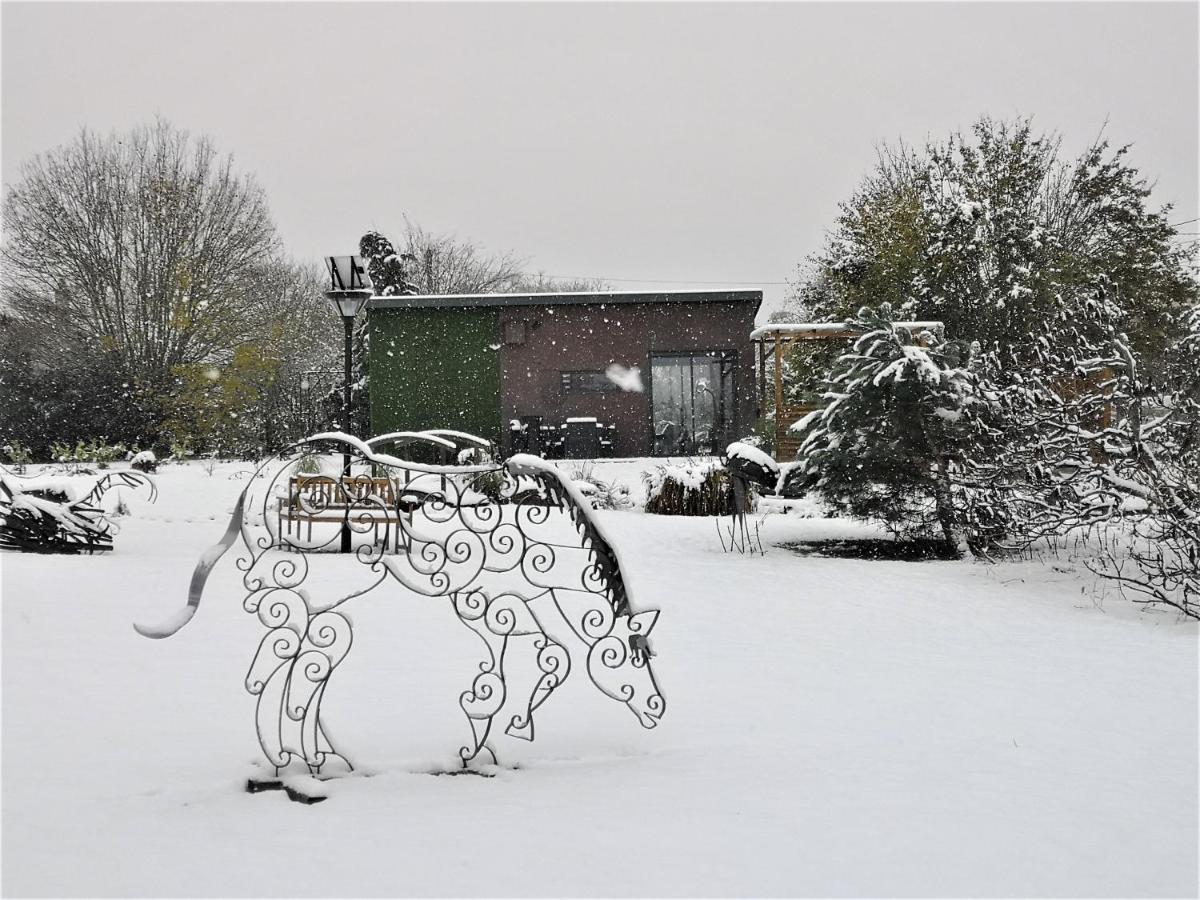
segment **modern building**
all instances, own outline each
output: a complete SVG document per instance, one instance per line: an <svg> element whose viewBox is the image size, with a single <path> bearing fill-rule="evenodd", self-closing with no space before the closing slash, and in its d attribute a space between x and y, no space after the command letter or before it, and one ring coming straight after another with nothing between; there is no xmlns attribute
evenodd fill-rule
<svg viewBox="0 0 1200 900"><path fill-rule="evenodd" d="M754 353L750 338L762 291L672 291L668 292L589 292L534 294L429 295L372 298L368 305L371 420L373 434L444 427L471 432L495 440L506 453L516 449L548 450L558 436L592 428L602 439L604 451L618 457L718 452L751 429L757 419Z"/></svg>

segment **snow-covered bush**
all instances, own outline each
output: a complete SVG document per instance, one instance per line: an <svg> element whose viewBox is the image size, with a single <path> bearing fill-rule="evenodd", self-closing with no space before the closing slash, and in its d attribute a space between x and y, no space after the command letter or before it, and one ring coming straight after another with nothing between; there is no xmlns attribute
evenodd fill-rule
<svg viewBox="0 0 1200 900"><path fill-rule="evenodd" d="M315 454L308 454L301 457L297 465L296 471L300 474L311 475L315 475L321 473L320 457Z"/></svg>
<svg viewBox="0 0 1200 900"><path fill-rule="evenodd" d="M1143 391L1133 400L1123 426L1128 437L1126 453L1095 466L1112 491L1124 499L1121 536L1128 539L1105 541L1100 557L1088 563L1095 572L1118 583L1128 598L1171 606L1193 618L1200 618L1200 301L1184 319L1186 327L1167 355L1168 389L1154 399L1154 415L1150 415ZM1127 362L1136 384L1136 363L1131 352Z"/></svg>
<svg viewBox="0 0 1200 900"><path fill-rule="evenodd" d="M168 461L176 463L183 463L193 456L193 452L190 439L186 439L171 441Z"/></svg>
<svg viewBox="0 0 1200 900"><path fill-rule="evenodd" d="M87 441L79 440L73 446L65 442L55 442L51 444L50 453L52 461L76 468L82 463L94 463L101 469L106 469L112 461L124 458L128 451L124 444L109 445L102 439L92 439Z"/></svg>
<svg viewBox="0 0 1200 900"><path fill-rule="evenodd" d="M201 463L201 467L206 474L210 477L214 474L218 458L216 452L211 452L203 457Z"/></svg>
<svg viewBox="0 0 1200 900"><path fill-rule="evenodd" d="M144 472L157 472L157 459L154 453L148 449L137 453L132 456L130 463L131 468Z"/></svg>
<svg viewBox="0 0 1200 900"><path fill-rule="evenodd" d="M735 512L735 498L728 473L718 461L680 465L658 465L653 472L643 472L643 480L647 489L646 513L694 516L731 515Z"/></svg>
<svg viewBox="0 0 1200 900"><path fill-rule="evenodd" d="M818 490L836 510L857 517L878 520L899 536L918 537L938 528L949 546L961 549L963 517L954 503L952 473L972 449L976 430L967 413L971 406L980 404L974 377L969 368L970 350L959 345L935 342L930 334L914 334L893 324L891 305L883 304L878 311L863 308L855 323L865 331L849 352L839 357L821 407L792 426L803 438L796 465L787 473L791 489Z"/></svg>
<svg viewBox="0 0 1200 900"><path fill-rule="evenodd" d="M571 480L591 501L594 508L601 509L623 510L632 508L634 504L628 486L617 481L605 482L594 474L594 463L587 461L570 472Z"/></svg>
<svg viewBox="0 0 1200 900"><path fill-rule="evenodd" d="M27 465L32 462L32 454L31 450L19 441L14 440L5 444L2 449L16 472L23 473Z"/></svg>

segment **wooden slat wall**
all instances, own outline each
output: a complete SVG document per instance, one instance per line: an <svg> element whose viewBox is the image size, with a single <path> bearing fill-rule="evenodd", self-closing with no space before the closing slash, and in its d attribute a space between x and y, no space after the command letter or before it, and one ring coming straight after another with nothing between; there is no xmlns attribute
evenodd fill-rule
<svg viewBox="0 0 1200 900"><path fill-rule="evenodd" d="M780 462L790 462L794 460L800 445L801 439L788 430L791 425L818 407L814 405L799 404L793 405L784 404L777 417L776 424L775 459Z"/></svg>

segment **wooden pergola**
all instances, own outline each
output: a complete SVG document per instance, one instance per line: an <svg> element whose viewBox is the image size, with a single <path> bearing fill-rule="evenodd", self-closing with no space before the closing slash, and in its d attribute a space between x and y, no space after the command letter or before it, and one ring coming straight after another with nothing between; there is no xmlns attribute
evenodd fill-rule
<svg viewBox="0 0 1200 900"><path fill-rule="evenodd" d="M769 342L773 345L774 363L775 455L777 461L790 461L794 459L801 441L789 431L792 424L819 407L814 404L784 404L782 366L784 348L798 341L827 341L852 339L862 334L862 330L844 322L809 323L773 323L754 329L751 334L751 341L758 346L760 405L765 406L767 397L766 366ZM941 321L894 322L894 325L913 331L927 330L940 335L944 327Z"/></svg>

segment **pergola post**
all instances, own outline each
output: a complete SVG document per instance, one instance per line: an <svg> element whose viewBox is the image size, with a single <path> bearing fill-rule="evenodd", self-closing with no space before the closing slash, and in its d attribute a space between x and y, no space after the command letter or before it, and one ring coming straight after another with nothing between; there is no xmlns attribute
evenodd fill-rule
<svg viewBox="0 0 1200 900"><path fill-rule="evenodd" d="M773 336L774 341L775 377L775 454L778 459L781 436L781 420L783 404L782 357L782 347L780 334L776 332Z"/></svg>
<svg viewBox="0 0 1200 900"><path fill-rule="evenodd" d="M765 411L765 407L767 399L767 393L766 370L765 371L767 353L764 339L756 342L758 350L759 399L760 417Z"/></svg>

